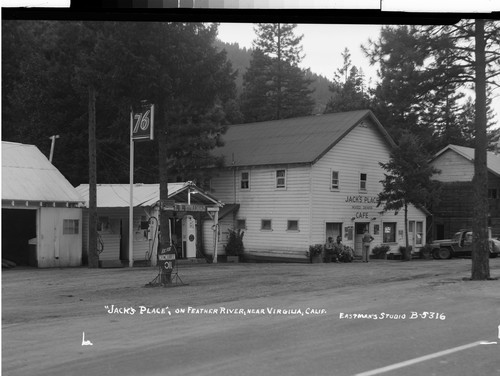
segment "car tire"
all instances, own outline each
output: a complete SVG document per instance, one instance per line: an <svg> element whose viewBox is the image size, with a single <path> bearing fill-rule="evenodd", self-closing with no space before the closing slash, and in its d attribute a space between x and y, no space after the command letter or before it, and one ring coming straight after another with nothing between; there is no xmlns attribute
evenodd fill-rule
<svg viewBox="0 0 500 376"><path fill-rule="evenodd" d="M432 254L433 259L437 259L435 260L439 259L439 249L433 249Z"/></svg>
<svg viewBox="0 0 500 376"><path fill-rule="evenodd" d="M451 250L448 248L441 248L434 251L434 256L438 258L436 259L450 259L452 255Z"/></svg>

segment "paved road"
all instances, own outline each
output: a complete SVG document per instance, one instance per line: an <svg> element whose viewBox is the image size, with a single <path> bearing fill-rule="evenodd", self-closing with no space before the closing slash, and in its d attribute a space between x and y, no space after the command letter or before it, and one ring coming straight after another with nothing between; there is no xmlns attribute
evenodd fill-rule
<svg viewBox="0 0 500 376"><path fill-rule="evenodd" d="M208 304L173 305L163 311L157 306L157 313L140 313L140 306L134 306L136 313L108 313L90 317L85 314L80 317L63 318L49 318L27 324L30 330L20 330L25 323L10 324L4 327L3 351L7 361L3 371L8 375L236 375L403 375L500 375L500 344L476 345L478 341L500 342L498 330L500 324L499 281L479 282L465 282L455 276L439 277L309 291L293 290L275 295L253 297ZM12 350L24 347L28 350L24 357ZM117 300L115 309L131 308ZM422 318L425 312L434 312L433 318ZM188 287L177 287L176 293L187 291ZM83 331L86 343L93 346L82 346ZM175 311L185 309L184 314ZM471 345L462 351L463 345Z"/></svg>

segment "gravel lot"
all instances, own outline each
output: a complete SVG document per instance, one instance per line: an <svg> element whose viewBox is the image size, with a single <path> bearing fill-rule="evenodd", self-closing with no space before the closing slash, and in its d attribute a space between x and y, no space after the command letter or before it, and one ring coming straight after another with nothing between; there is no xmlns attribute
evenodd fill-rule
<svg viewBox="0 0 500 376"><path fill-rule="evenodd" d="M470 277L471 259L454 259L450 260L413 260L409 262L378 260L365 264L360 262L321 264L263 263L215 264L188 264L179 266L178 275L185 285L174 287L144 287L158 275L158 268L89 269L85 268L47 269L20 268L2 271L2 325L58 318L68 318L85 315L90 316L103 314L105 305L116 304L123 306L197 306L255 298L288 294L293 291L304 293L354 286L380 284L398 281L431 278L438 284ZM500 259L490 259L491 277L500 276Z"/></svg>

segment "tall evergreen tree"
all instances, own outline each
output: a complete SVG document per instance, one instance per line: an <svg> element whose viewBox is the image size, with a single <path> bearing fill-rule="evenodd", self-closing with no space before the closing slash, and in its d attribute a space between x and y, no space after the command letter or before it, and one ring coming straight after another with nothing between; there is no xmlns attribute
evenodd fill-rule
<svg viewBox="0 0 500 376"><path fill-rule="evenodd" d="M87 90L82 83L82 72L91 69L92 75L96 77L96 125L98 182L128 183L129 117L130 106L145 98L161 104L168 124L169 164L172 178L195 180L201 174L194 172L203 165L219 163L210 156L209 150L220 142L220 134L224 133L226 125L239 115L235 99L234 73L223 52L219 52L213 45L217 30L215 25L183 23L19 21L6 21L2 24L4 45L2 64L11 79L4 95L9 97L3 108L3 139L35 144L48 153L50 145L49 135L59 134L53 162L74 185L88 182L87 137ZM137 180L145 183L158 181L158 143L137 144L135 165ZM22 59L17 57L18 52L23 54Z"/></svg>
<svg viewBox="0 0 500 376"><path fill-rule="evenodd" d="M458 26L413 26L383 27L378 41L369 40L369 46L362 47L372 63L378 62L380 66L379 75L380 81L373 93L374 104L373 108L375 113L388 128L393 137L397 139L403 129L408 129L422 139L425 148L432 153L451 143L468 146L473 144L473 135L470 131L470 106L466 106L466 90L470 88L471 79L474 75L470 53L473 49L469 30L468 39L457 36L456 30L470 28L470 21L462 21ZM489 60L489 75L492 79L495 75L493 54ZM492 113L488 110L488 127L492 125ZM489 23L492 36L495 30L494 23ZM495 51L492 43L488 51ZM486 40L495 40L490 37Z"/></svg>
<svg viewBox="0 0 500 376"><path fill-rule="evenodd" d="M352 64L351 57L349 50L346 47L342 54L343 60L343 66L336 71L333 83L330 87L331 97L325 109L325 113L349 111L369 108L370 103L364 80L363 71Z"/></svg>
<svg viewBox="0 0 500 376"><path fill-rule="evenodd" d="M386 171L384 180L382 180L383 190L378 196L378 205L383 205L384 211L392 210L397 211L403 209L404 214L406 249L409 250L408 225L408 208L409 204L426 207L436 202L437 192L439 188L436 182L431 180L432 175L440 172L427 163L430 159L429 154L425 152L419 139L408 131L404 131L400 139L397 147L392 150L389 162L379 164ZM404 260L410 260L411 258L408 252L401 258Z"/></svg>
<svg viewBox="0 0 500 376"><path fill-rule="evenodd" d="M472 259L471 279L476 280L490 279L489 261L488 220L488 202L487 197L488 181L487 158L488 139L487 135L488 123L488 86L500 87L500 23L495 21L478 20L463 20L454 25L427 27L425 31L431 43L438 43L442 41L448 44L453 66L462 69L456 80L464 84L472 83L475 92L474 121L474 135L475 151L474 156L473 199L474 203L473 224L472 228L474 237ZM439 60L437 57L432 67L439 70Z"/></svg>
<svg viewBox="0 0 500 376"><path fill-rule="evenodd" d="M376 115L387 128L394 139L399 139L404 130L410 131L421 139L425 146L429 145L432 140L432 134L429 130L428 124L423 124L420 120L423 111L426 111L420 104L426 101L429 94L424 63L427 57L426 51L422 48L423 40L416 32L416 26L400 26L396 27L386 26L381 29L380 35L377 41L370 40L368 48L364 45L363 49L372 64L378 62L380 66L378 73L380 81L372 92L374 102L372 107Z"/></svg>
<svg viewBox="0 0 500 376"><path fill-rule="evenodd" d="M315 102L310 96L312 91L309 87L311 81L307 79L305 73L298 66L303 57L300 42L303 36L295 36L294 31L296 24L286 24L274 23L272 24L258 24L255 29L257 37L254 42L254 50L248 71L244 76L244 86L241 98L241 109L247 122L264 120L279 119L311 114Z"/></svg>

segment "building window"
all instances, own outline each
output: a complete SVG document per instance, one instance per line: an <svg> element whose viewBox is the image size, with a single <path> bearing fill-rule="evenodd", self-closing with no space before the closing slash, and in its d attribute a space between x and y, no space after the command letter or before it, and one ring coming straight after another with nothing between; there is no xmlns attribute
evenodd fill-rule
<svg viewBox="0 0 500 376"><path fill-rule="evenodd" d="M71 219L64 219L63 222L63 235L72 235L79 234L79 220Z"/></svg>
<svg viewBox="0 0 500 376"><path fill-rule="evenodd" d="M286 187L286 170L276 170L276 188L281 189L287 188Z"/></svg>
<svg viewBox="0 0 500 376"><path fill-rule="evenodd" d="M236 229L243 230L247 229L246 228L246 220L244 219L238 219L236 222Z"/></svg>
<svg viewBox="0 0 500 376"><path fill-rule="evenodd" d="M488 199L497 199L499 198L498 193L498 189L494 188L490 189L488 189Z"/></svg>
<svg viewBox="0 0 500 376"><path fill-rule="evenodd" d="M269 219L262 219L261 224L261 230L270 231L272 230L272 221Z"/></svg>
<svg viewBox="0 0 500 376"><path fill-rule="evenodd" d="M102 232L104 232L109 231L110 227L109 222L109 217L105 216L100 216L98 217L97 226L97 231Z"/></svg>
<svg viewBox="0 0 500 376"><path fill-rule="evenodd" d="M337 171L332 171L331 176L331 189L339 189L339 172Z"/></svg>
<svg viewBox="0 0 500 376"><path fill-rule="evenodd" d="M211 178L204 178L202 184L202 189L209 192L213 189L211 189L211 185L212 181Z"/></svg>
<svg viewBox="0 0 500 376"><path fill-rule="evenodd" d="M384 223L383 224L383 243L395 243L396 241L396 223L386 222Z"/></svg>
<svg viewBox="0 0 500 376"><path fill-rule="evenodd" d="M288 220L287 223L287 231L299 231L298 220Z"/></svg>
<svg viewBox="0 0 500 376"><path fill-rule="evenodd" d="M423 222L416 221L416 235L415 244L418 245L423 245Z"/></svg>
<svg viewBox="0 0 500 376"><path fill-rule="evenodd" d="M360 176L360 185L359 187L361 191L366 191L367 189L367 174L365 173L361 173Z"/></svg>
<svg viewBox="0 0 500 376"><path fill-rule="evenodd" d="M241 189L249 189L249 182L250 176L249 172L242 172L241 175L241 181L240 185Z"/></svg>

